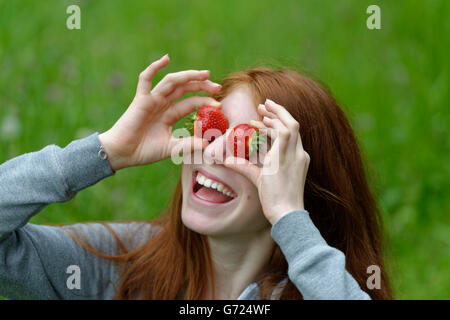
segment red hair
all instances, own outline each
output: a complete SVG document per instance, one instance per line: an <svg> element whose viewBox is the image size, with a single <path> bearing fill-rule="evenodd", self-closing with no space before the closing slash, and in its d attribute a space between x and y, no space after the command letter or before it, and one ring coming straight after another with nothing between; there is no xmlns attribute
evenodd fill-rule
<svg viewBox="0 0 450 320"><path fill-rule="evenodd" d="M258 67L231 74L223 79L221 92L213 97L220 101L238 86L248 86L255 104L264 103L266 97L285 107L299 123L303 146L311 159L307 175L304 194L305 207L309 212L313 222L329 245L342 251L346 257L346 269L373 299L392 299L391 287L384 266L382 250L382 217L368 184L359 149L354 133L345 115L332 96L320 83L305 77L293 70L284 68L276 70L264 67ZM70 235L91 252L125 265L116 299L132 299L138 297L144 299L204 299L214 286L214 273L207 238L185 227L181 219L182 188L180 178L167 212L150 223L161 227L161 231L135 250L116 256L106 255L85 244L72 234ZM259 278L261 298L269 298L281 280L287 278L288 265L279 247L275 246L265 274ZM367 268L372 264L381 268L381 289L368 290L366 286ZM301 294L292 282L288 281L279 294L279 299L302 299ZM115 235L120 244L120 239Z"/></svg>

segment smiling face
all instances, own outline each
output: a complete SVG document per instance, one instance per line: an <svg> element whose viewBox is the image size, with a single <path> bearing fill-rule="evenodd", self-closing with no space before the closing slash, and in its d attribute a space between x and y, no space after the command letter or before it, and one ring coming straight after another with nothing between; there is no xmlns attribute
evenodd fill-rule
<svg viewBox="0 0 450 320"><path fill-rule="evenodd" d="M239 87L234 90L222 100L222 110L229 122L229 129L221 136L217 138L204 149L204 157L208 160L208 164L184 164L182 170L182 186L183 190L182 209L182 220L185 226L194 231L203 234L213 236L220 236L244 234L261 231L268 228L270 224L264 216L262 210L257 190L253 183L243 176L221 164L225 157L227 145L226 139L231 130L239 124L247 123L251 120L261 120L249 91L244 87Z"/></svg>

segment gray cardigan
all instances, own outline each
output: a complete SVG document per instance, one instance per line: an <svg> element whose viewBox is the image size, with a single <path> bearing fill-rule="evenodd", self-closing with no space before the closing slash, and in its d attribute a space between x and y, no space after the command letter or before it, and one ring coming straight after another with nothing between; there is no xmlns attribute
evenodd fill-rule
<svg viewBox="0 0 450 320"><path fill-rule="evenodd" d="M48 146L38 152L28 153L10 160L0 165L0 296L12 299L112 299L117 289L119 278L119 271L116 264L90 253L77 243L60 227L40 225L28 223L29 219L49 204L69 201L81 190L96 183L101 180L114 174L107 160L100 160L98 156L100 145L97 132L86 138L74 141L64 148L53 145ZM370 299L369 295L361 289L356 281L345 269L345 257L343 253L327 244L311 220L307 211L294 211L284 216L272 226L271 236L280 247L287 260L289 266L288 275L305 299ZM78 230L82 232L93 247L110 254L118 253L118 246L110 231L99 223L81 223L65 227L70 231ZM123 223L116 222L110 224L129 249L136 248L155 233L155 229L149 223L141 222ZM246 287L238 299L259 299L259 285L255 282ZM75 275L80 280L77 286Z"/></svg>

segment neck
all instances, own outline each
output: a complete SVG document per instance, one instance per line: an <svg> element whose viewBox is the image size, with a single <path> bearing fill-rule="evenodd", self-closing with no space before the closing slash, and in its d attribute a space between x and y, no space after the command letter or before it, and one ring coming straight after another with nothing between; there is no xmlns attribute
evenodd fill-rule
<svg viewBox="0 0 450 320"><path fill-rule="evenodd" d="M212 260L215 273L215 299L236 299L248 285L256 280L265 270L270 258L273 249L274 243L270 235L270 227L257 232L243 235L224 237L208 237Z"/></svg>

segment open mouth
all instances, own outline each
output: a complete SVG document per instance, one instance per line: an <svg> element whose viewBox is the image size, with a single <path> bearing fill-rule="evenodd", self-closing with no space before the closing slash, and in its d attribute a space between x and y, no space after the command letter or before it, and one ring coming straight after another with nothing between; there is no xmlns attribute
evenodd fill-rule
<svg viewBox="0 0 450 320"><path fill-rule="evenodd" d="M194 196L204 201L217 204L221 204L228 203L238 196L237 195L232 188L225 184L225 183L203 171L197 171L199 170L193 172L193 176L192 191Z"/></svg>

